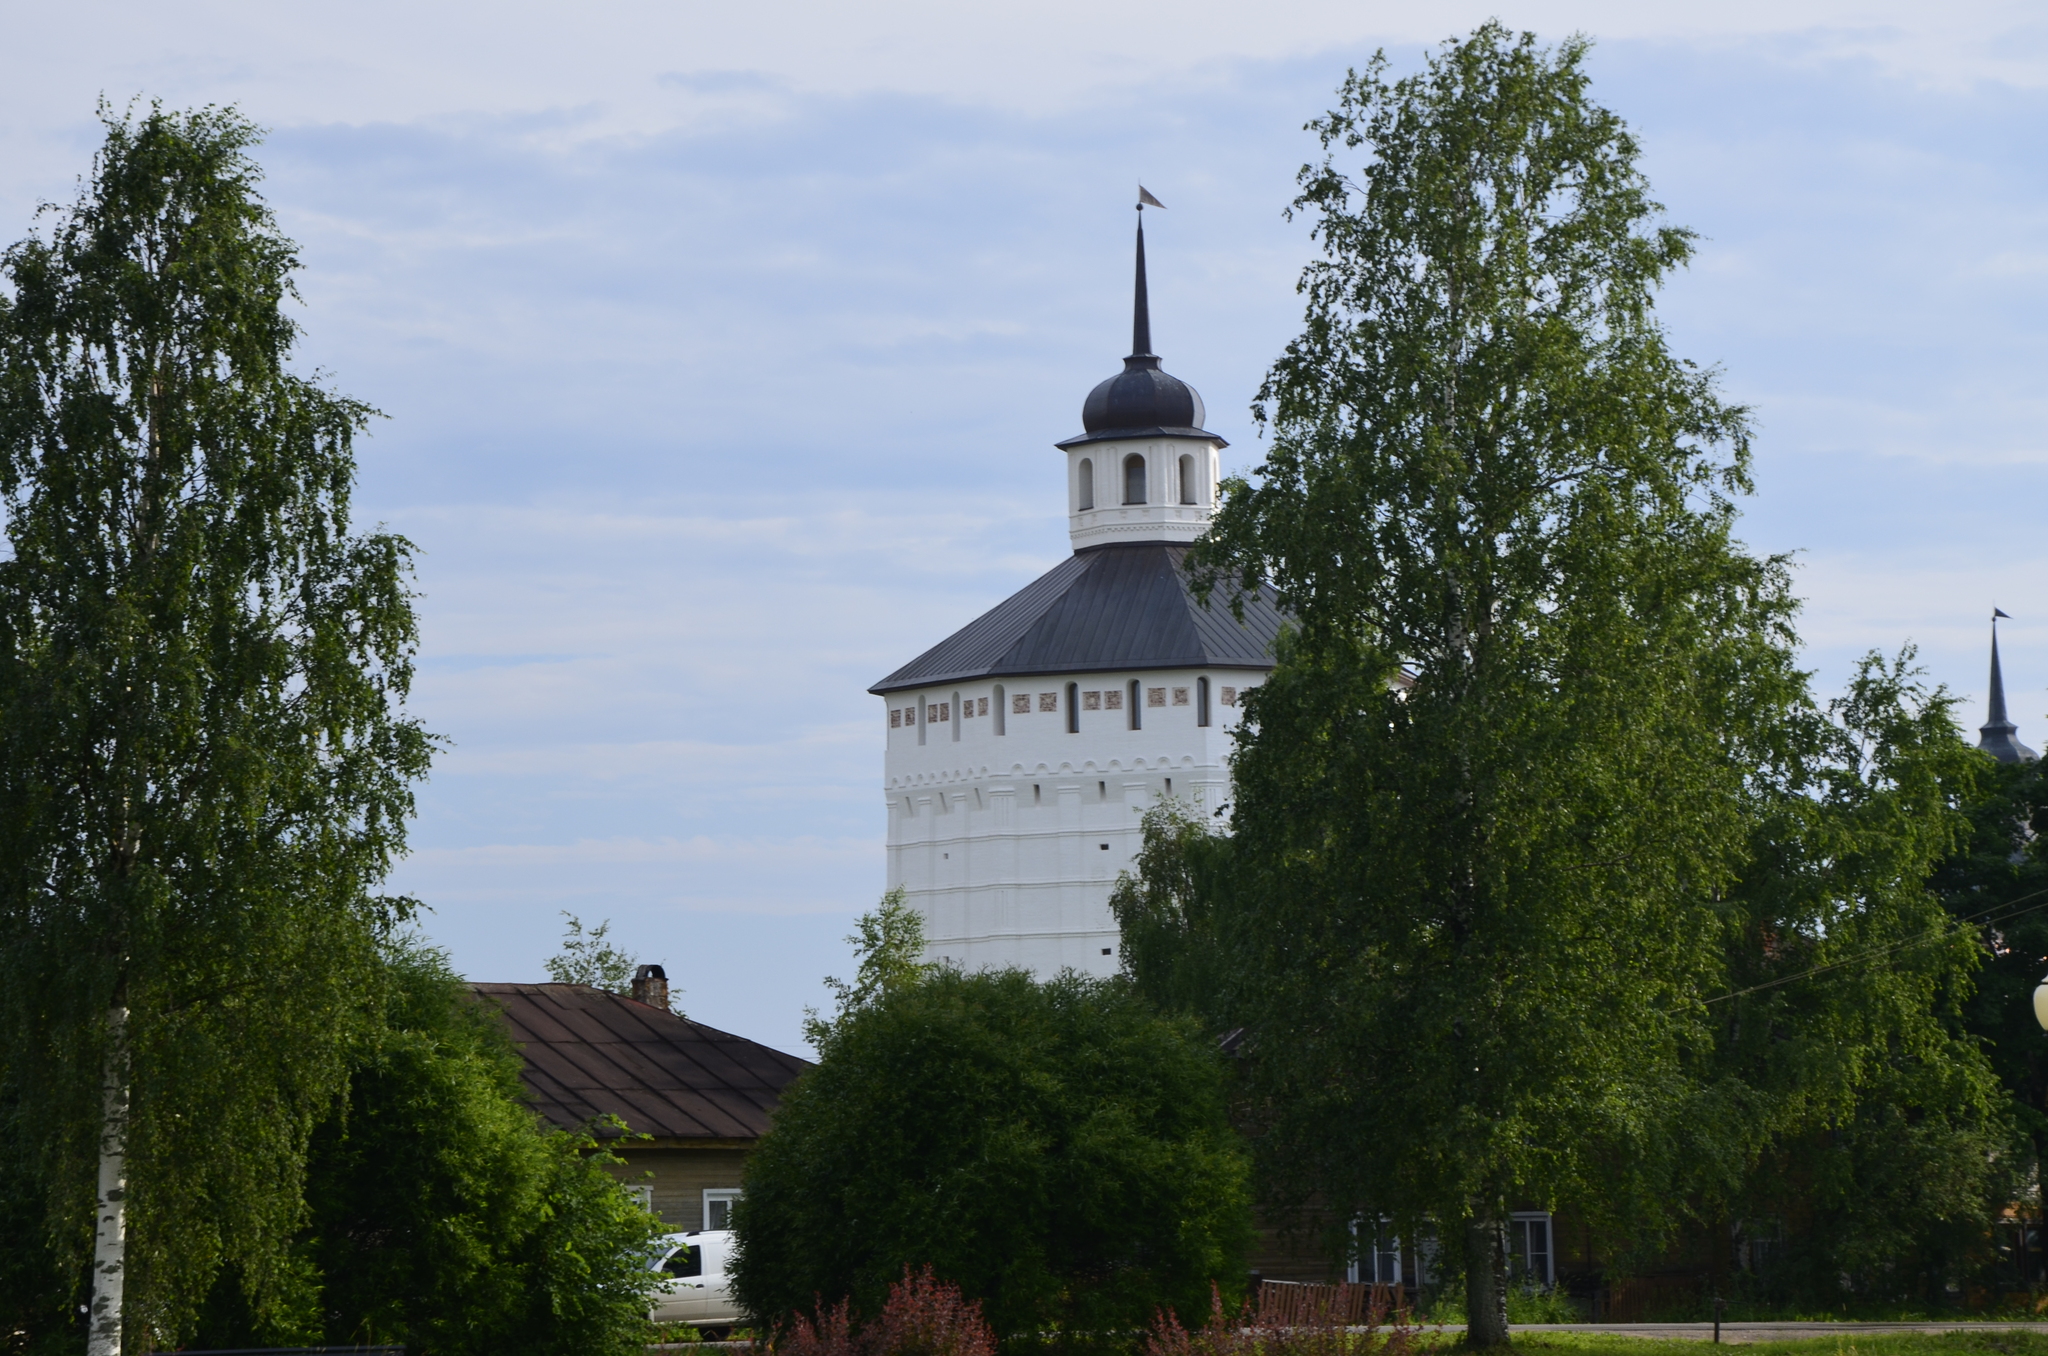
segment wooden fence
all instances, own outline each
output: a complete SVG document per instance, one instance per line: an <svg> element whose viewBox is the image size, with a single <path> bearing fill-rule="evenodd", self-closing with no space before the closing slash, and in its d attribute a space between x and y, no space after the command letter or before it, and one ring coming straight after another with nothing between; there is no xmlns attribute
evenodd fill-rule
<svg viewBox="0 0 2048 1356"><path fill-rule="evenodd" d="M1378 1321L1403 1307L1403 1294L1398 1286L1342 1283L1324 1284L1263 1280L1258 1284L1254 1319L1260 1327L1296 1327L1334 1324L1357 1325Z"/></svg>

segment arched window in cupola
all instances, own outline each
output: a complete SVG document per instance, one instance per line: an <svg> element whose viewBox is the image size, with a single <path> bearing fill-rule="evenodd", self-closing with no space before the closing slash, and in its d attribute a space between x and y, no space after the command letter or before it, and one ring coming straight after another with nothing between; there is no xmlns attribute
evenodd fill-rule
<svg viewBox="0 0 2048 1356"><path fill-rule="evenodd" d="M1143 504L1147 502L1146 469L1144 456L1132 453L1123 463L1124 475L1124 504Z"/></svg>
<svg viewBox="0 0 2048 1356"><path fill-rule="evenodd" d="M1094 470L1091 458L1081 458L1078 464L1078 485L1077 506L1078 510L1092 510L1094 506Z"/></svg>
<svg viewBox="0 0 2048 1356"><path fill-rule="evenodd" d="M1198 503L1195 458L1191 455L1183 455L1178 458L1179 502L1183 505L1194 505Z"/></svg>

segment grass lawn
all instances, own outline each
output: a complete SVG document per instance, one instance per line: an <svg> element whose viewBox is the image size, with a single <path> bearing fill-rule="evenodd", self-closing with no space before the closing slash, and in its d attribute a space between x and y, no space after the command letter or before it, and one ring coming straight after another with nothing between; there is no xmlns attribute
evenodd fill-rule
<svg viewBox="0 0 2048 1356"><path fill-rule="evenodd" d="M1731 1356L2048 1356L2048 1335L2031 1332L1990 1330L1941 1333L1850 1333L1799 1339L1722 1344ZM1513 1349L1526 1353L1553 1353L1557 1356L1703 1356L1711 1342L1638 1337L1621 1334L1561 1333L1550 1334L1522 1332L1514 1335ZM1445 1333L1445 1346L1457 1339Z"/></svg>

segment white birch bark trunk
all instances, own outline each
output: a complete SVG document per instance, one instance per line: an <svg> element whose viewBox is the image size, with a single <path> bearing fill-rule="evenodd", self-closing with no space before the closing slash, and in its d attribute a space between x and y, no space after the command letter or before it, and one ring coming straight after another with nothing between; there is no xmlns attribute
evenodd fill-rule
<svg viewBox="0 0 2048 1356"><path fill-rule="evenodd" d="M1475 1202L1473 1214L1467 1223L1467 1324L1466 1347L1474 1349L1505 1349L1511 1341L1506 1309L1507 1291L1507 1256L1504 1224L1496 1202Z"/></svg>
<svg viewBox="0 0 2048 1356"><path fill-rule="evenodd" d="M109 1011L103 1086L103 1112L99 1157L92 1295L90 1309L87 1356L120 1356L122 1348L125 1253L125 1149L129 1102L128 1060L125 1039L126 1008L117 1006Z"/></svg>

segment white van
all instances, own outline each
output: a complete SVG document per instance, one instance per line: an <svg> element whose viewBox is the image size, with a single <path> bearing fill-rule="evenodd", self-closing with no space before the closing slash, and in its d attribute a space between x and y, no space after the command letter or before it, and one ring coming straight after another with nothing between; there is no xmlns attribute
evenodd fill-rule
<svg viewBox="0 0 2048 1356"><path fill-rule="evenodd" d="M731 1294L726 1276L733 1236L730 1230L707 1230L665 1235L658 1241L654 1254L653 1269L664 1274L663 1284L655 1293L650 1318L657 1323L684 1323L700 1328L729 1329L743 1320Z"/></svg>

